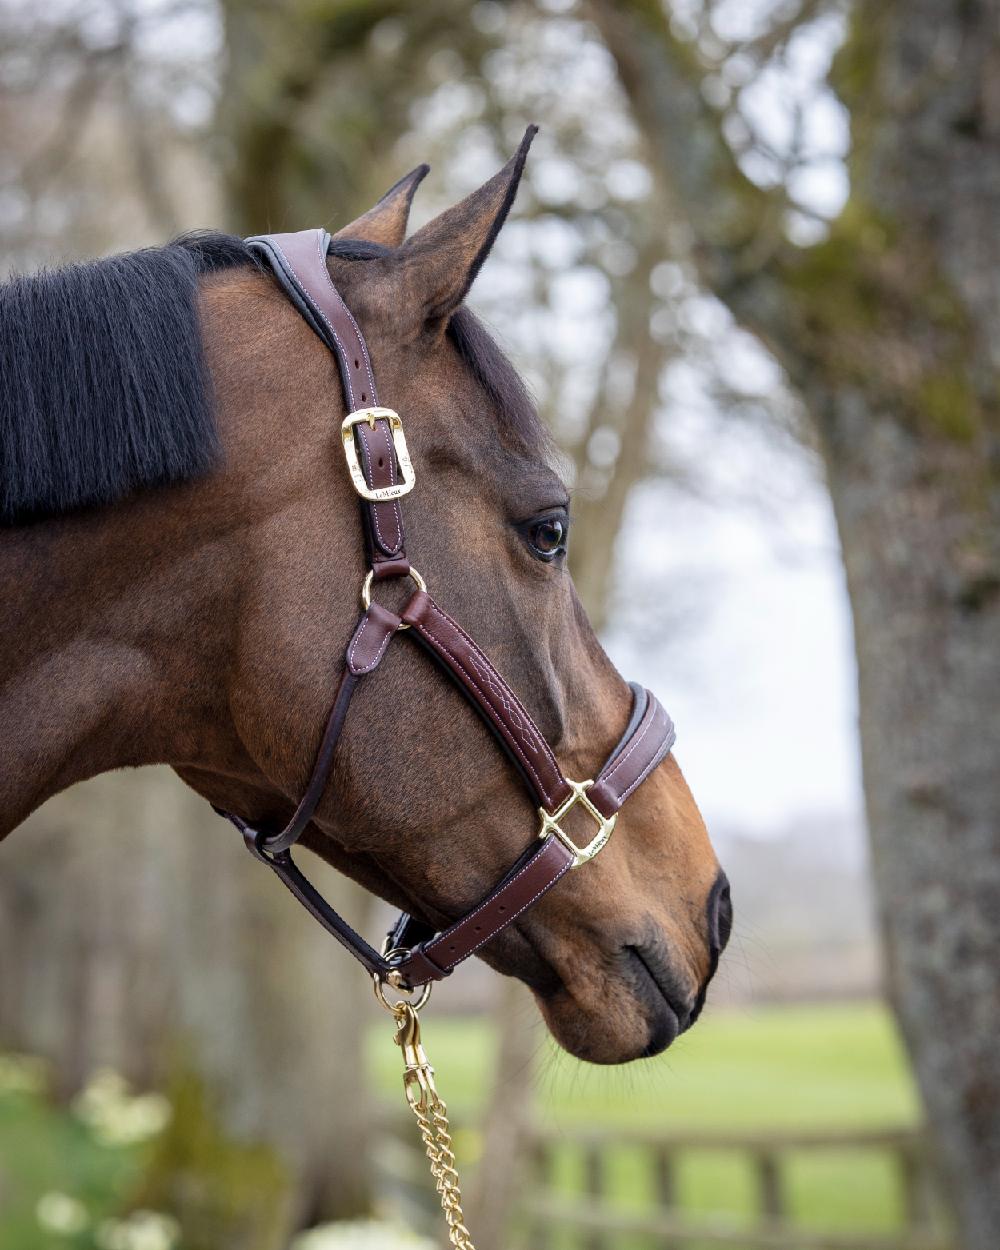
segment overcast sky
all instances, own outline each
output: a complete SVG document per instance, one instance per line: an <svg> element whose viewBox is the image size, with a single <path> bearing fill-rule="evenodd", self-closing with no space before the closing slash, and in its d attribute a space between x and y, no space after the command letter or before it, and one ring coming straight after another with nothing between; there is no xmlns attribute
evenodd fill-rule
<svg viewBox="0 0 1000 1250"><path fill-rule="evenodd" d="M657 643L613 628L605 642L622 673L654 688L678 725L676 755L710 826L766 834L780 834L812 815L837 815L856 820L861 809L854 664L849 608L828 500L803 461L798 468L799 488L776 514L720 497L709 502L680 498L653 485L639 489L632 500L636 514L625 533L657 532L657 582L666 594L684 595L688 606L672 638L667 630ZM650 580L649 550L631 551L627 542L622 546L619 579L626 590ZM715 436L718 456L739 458L741 471L753 472L744 436L729 447ZM795 466L774 457L762 442L757 464L794 475Z"/></svg>

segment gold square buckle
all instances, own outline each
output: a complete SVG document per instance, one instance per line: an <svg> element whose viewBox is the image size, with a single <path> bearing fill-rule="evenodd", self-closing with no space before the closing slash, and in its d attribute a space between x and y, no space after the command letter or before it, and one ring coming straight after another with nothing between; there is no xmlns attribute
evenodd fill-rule
<svg viewBox="0 0 1000 1250"><path fill-rule="evenodd" d="M406 443L401 419L396 411L382 407L372 407L350 412L342 423L342 436L344 452L352 482L359 496L371 502L383 502L397 499L411 491L415 483L415 474ZM354 426L366 421L372 430L379 419L384 419L389 422L396 457L403 480L395 484L379 487L369 487L360 462L354 436Z"/></svg>
<svg viewBox="0 0 1000 1250"><path fill-rule="evenodd" d="M575 868L593 859L609 840L617 821L617 812L608 819L596 808L585 793L595 783L591 780L579 782L566 779L573 793L551 814L543 808L539 808L542 824L539 836L543 840L553 833L575 855L571 868ZM577 803L596 821L598 831L592 840L584 847L578 847L558 824Z"/></svg>

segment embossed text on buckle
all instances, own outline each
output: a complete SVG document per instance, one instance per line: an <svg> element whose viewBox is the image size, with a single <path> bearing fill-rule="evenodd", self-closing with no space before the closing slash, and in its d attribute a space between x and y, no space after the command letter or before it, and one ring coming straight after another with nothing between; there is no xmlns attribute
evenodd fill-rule
<svg viewBox="0 0 1000 1250"><path fill-rule="evenodd" d="M415 483L415 474L406 443L401 419L396 411L382 407L371 407L350 412L342 423L342 437L345 456L353 485L361 497L372 502L381 502L395 500L411 491ZM354 436L354 426L362 422L367 422L373 431L380 418L389 421L396 458L402 477L401 482L380 487L370 487L365 478L359 459Z"/></svg>
<svg viewBox="0 0 1000 1250"><path fill-rule="evenodd" d="M617 821L617 812L608 818L603 815L587 797L586 791L595 783L591 780L579 782L566 779L573 793L551 814L543 808L539 808L542 824L539 836L543 840L553 833L575 855L571 868L576 868L594 858L609 840ZM559 822L578 803L598 824L598 832L585 847L578 847L560 826Z"/></svg>

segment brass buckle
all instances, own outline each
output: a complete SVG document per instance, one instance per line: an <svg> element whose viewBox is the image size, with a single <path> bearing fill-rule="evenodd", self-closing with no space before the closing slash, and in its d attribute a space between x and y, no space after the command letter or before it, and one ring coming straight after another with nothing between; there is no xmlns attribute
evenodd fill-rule
<svg viewBox="0 0 1000 1250"><path fill-rule="evenodd" d="M350 412L342 423L342 439L345 456L353 485L359 495L370 502L382 502L394 500L410 492L415 484L415 474L406 443L401 419L396 411L382 407L371 407ZM354 426L366 421L372 430L379 419L386 419L389 423L396 455L403 481L395 484L379 487L369 487L360 463L354 436Z"/></svg>
<svg viewBox="0 0 1000 1250"><path fill-rule="evenodd" d="M587 797L586 791L594 784L593 780L578 782L566 778L573 792L551 815L543 808L538 809L543 823L538 837L543 840L553 833L575 856L570 868L575 868L593 859L609 840L616 824L617 812L609 818L603 815ZM578 802L596 823L599 831L585 847L578 847L560 826L559 822Z"/></svg>

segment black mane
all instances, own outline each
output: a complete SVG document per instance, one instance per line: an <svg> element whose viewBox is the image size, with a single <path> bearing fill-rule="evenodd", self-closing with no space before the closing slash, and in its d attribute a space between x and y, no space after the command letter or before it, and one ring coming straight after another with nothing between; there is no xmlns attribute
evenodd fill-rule
<svg viewBox="0 0 1000 1250"><path fill-rule="evenodd" d="M142 488L192 479L212 468L219 454L208 373L203 356L196 301L198 279L205 274L259 263L241 240L224 234L204 233L187 235L170 244L12 280L0 287L0 525L11 525L61 514L81 506L111 504ZM548 450L548 437L519 375L470 309L460 308L450 319L448 333L464 361L505 419L505 430L537 456ZM360 241L334 240L331 254L361 260L386 250Z"/></svg>
<svg viewBox="0 0 1000 1250"><path fill-rule="evenodd" d="M218 445L196 309L196 287L201 274L253 262L243 243L221 234L186 237L166 247L144 250L12 280L0 287L0 523L7 525L62 513L79 506L111 503L143 487L189 479L207 471L217 459Z"/></svg>

